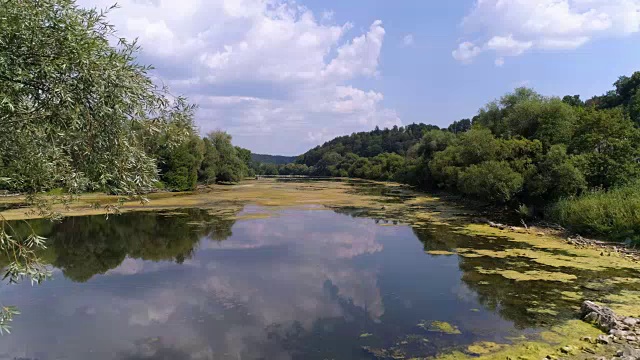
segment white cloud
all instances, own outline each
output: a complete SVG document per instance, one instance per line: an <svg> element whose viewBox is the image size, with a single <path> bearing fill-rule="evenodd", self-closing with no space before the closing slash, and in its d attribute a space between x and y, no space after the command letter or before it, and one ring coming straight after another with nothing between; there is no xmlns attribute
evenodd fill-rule
<svg viewBox="0 0 640 360"><path fill-rule="evenodd" d="M385 32L381 21L377 20L371 25L368 33L355 38L349 43L342 46L337 49L338 54L326 67L322 75L332 82L338 79L350 79L359 75L372 76L377 74L378 60L380 53Z"/></svg>
<svg viewBox="0 0 640 360"><path fill-rule="evenodd" d="M405 47L409 47L413 45L414 43L414 38L412 34L409 34L405 36L402 41L402 45Z"/></svg>
<svg viewBox="0 0 640 360"><path fill-rule="evenodd" d="M477 0L475 5L462 24L468 36L472 35L476 41L484 44L479 46L480 50L474 56L483 51L495 51L498 57L509 56L518 56L530 50L536 49L540 51L557 50L571 50L580 47L593 39L628 35L640 31L640 0ZM453 54L455 58L467 63L473 56L460 59ZM468 43L463 41L459 48Z"/></svg>
<svg viewBox="0 0 640 360"><path fill-rule="evenodd" d="M325 10L325 12L324 10L321 17L323 19L321 20L328 21L332 20L334 16L334 12L329 10Z"/></svg>
<svg viewBox="0 0 640 360"><path fill-rule="evenodd" d="M470 63L475 57L481 53L482 49L470 42L464 42L459 45L458 49L454 50L452 54L455 59L464 63Z"/></svg>
<svg viewBox="0 0 640 360"><path fill-rule="evenodd" d="M499 54L505 56L516 56L521 54L532 47L533 43L530 41L526 42L515 40L511 34L507 37L495 36L489 40L486 47L497 52Z"/></svg>
<svg viewBox="0 0 640 360"><path fill-rule="evenodd" d="M495 62L494 62L497 67L502 67L504 65L505 61L503 57L500 57L496 59Z"/></svg>
<svg viewBox="0 0 640 360"><path fill-rule="evenodd" d="M122 36L130 38L138 37L143 48L142 62L155 64L157 76L170 86L173 92L183 94L200 105L196 120L203 132L219 128L231 132L237 144L258 152L298 154L317 144L305 135L329 129L327 137L369 129L376 125L400 125L400 120L394 111L383 108L383 95L371 90L352 89L346 97L344 88L350 88L351 81L360 77L375 77L379 75L379 59L385 34L382 22L376 19L364 34L349 35L353 27L351 23L335 24L331 10L317 15L290 0L186 0L178 2L170 0L143 1L125 0L118 3L122 6L108 15ZM104 6L100 0L80 0L83 6Z"/></svg>

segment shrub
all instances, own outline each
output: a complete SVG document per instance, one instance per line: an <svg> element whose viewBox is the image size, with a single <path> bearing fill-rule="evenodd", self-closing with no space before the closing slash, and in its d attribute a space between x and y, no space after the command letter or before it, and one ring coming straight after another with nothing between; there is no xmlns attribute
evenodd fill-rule
<svg viewBox="0 0 640 360"><path fill-rule="evenodd" d="M607 191L603 190L587 193L580 197L560 200L550 210L551 217L560 224L572 230L580 233L603 236L618 240L624 240L631 239L635 241L640 241L640 179L635 182L627 185L614 188Z"/></svg>
<svg viewBox="0 0 640 360"><path fill-rule="evenodd" d="M463 193L476 196L480 198L494 202L503 203L507 202L513 198L522 188L524 180L522 175L512 170L508 163L503 161L487 161L477 165L471 165L460 173L458 187Z"/></svg>

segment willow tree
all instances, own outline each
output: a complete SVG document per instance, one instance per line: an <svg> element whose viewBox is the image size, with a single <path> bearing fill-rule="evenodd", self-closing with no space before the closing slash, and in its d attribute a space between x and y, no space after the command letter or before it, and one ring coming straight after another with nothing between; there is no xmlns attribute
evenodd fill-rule
<svg viewBox="0 0 640 360"><path fill-rule="evenodd" d="M27 193L27 198L44 215L52 216L50 199L37 196L48 189L61 188L66 196L60 199L67 201L73 194L98 190L125 196L139 194L152 187L157 177L156 160L146 152L148 135L162 132L169 124L182 123L185 129L191 128L194 107L181 98L172 97L165 88L157 86L148 75L151 67L139 64L136 60L139 45L118 37L114 28L106 19L108 10L82 9L72 0L0 0L0 190ZM39 282L47 273L39 263L34 250L43 245L43 240L33 233L22 237L12 230L8 223L0 219L0 250L15 260L8 268L7 275L12 282L26 277ZM12 314L9 308L0 317L0 325L5 324Z"/></svg>

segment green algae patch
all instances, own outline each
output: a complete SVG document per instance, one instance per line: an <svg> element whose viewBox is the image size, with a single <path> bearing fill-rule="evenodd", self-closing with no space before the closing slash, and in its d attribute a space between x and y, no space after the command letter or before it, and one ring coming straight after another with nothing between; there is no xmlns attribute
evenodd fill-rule
<svg viewBox="0 0 640 360"><path fill-rule="evenodd" d="M369 333L363 333L359 335L359 338L363 339L366 338L373 336L373 334Z"/></svg>
<svg viewBox="0 0 640 360"><path fill-rule="evenodd" d="M504 344L498 344L494 342L477 342L467 347L467 351L472 354L481 355L490 353L495 352L499 350L505 346Z"/></svg>
<svg viewBox="0 0 640 360"><path fill-rule="evenodd" d="M417 326L431 332L438 332L448 334L461 334L461 331L455 326L449 323L442 321L433 321L429 323L423 320Z"/></svg>
<svg viewBox="0 0 640 360"><path fill-rule="evenodd" d="M554 315L552 316L558 315L558 312L550 308L527 308L526 311L530 313L548 315Z"/></svg>
<svg viewBox="0 0 640 360"><path fill-rule="evenodd" d="M611 350L604 346L595 346L579 339L586 337L594 338L603 333L594 327L579 320L571 320L541 333L538 339L530 340L514 339L514 344L475 343L466 348L467 352L457 351L437 355L434 359L443 360L464 360L469 359L492 360L516 359L529 360L537 360L547 358L566 358L568 354L562 350L570 349L574 351L573 358L582 359L591 359L598 355L608 354ZM582 350L587 348L596 354L589 353Z"/></svg>
<svg viewBox="0 0 640 360"><path fill-rule="evenodd" d="M500 275L508 279L519 281L549 281L568 282L578 279L575 275L558 272L553 272L538 270L532 270L523 272L519 272L514 270L490 269L477 268L476 270L481 274Z"/></svg>
<svg viewBox="0 0 640 360"><path fill-rule="evenodd" d="M531 245L530 249L507 249L500 251L465 249L469 252L462 255L468 257L472 254L497 258L516 257L523 257L528 258L539 264L555 267L564 267L582 270L601 270L625 268L630 269L640 269L640 264L635 263L615 252L605 252L600 249L592 248L578 248L556 235L543 233L532 230L528 232L517 232L493 228L485 224L466 224L456 231L462 234L484 236L484 237L495 236L511 241Z"/></svg>
<svg viewBox="0 0 640 360"><path fill-rule="evenodd" d="M635 284L640 284L640 278L632 278L618 277L614 277L612 278L607 279L604 281L608 284L620 284L624 285Z"/></svg>
<svg viewBox="0 0 640 360"><path fill-rule="evenodd" d="M380 209L380 196L354 194L352 186L345 182L325 181L319 181L311 183L289 183L272 180L248 180L235 185L212 185L201 189L195 192L173 193L159 193L146 195L150 202L144 203L138 200L128 200L121 203L118 208L120 212L141 211L157 211L185 209L187 208L216 209L234 204L252 204L269 207L305 207L315 205L331 206L335 208L346 207L370 209ZM64 216L80 216L105 214L109 210L104 206L118 204L120 197L103 194L85 194L79 196L67 206L60 204L55 205L52 210L58 212ZM30 212L28 208L18 208L4 211L0 213L6 220L34 219L39 217L37 213ZM404 206L404 204L385 204L385 210L392 211ZM18 197L12 201L25 202L24 197Z"/></svg>
<svg viewBox="0 0 640 360"><path fill-rule="evenodd" d="M583 299L584 295L580 292L563 291L561 292L560 293L561 297L563 300L574 301L578 301Z"/></svg>
<svg viewBox="0 0 640 360"><path fill-rule="evenodd" d="M610 294L606 296L603 302L598 304L610 307L617 315L636 317L640 316L640 291L628 290L623 290L616 294Z"/></svg>
<svg viewBox="0 0 640 360"><path fill-rule="evenodd" d="M500 251L484 249L477 249L461 248L457 250L462 256L467 257L483 257L502 258L506 258L510 256L514 256L514 253L510 253L509 251Z"/></svg>
<svg viewBox="0 0 640 360"><path fill-rule="evenodd" d="M445 250L429 250L424 252L431 255L454 255L457 253Z"/></svg>

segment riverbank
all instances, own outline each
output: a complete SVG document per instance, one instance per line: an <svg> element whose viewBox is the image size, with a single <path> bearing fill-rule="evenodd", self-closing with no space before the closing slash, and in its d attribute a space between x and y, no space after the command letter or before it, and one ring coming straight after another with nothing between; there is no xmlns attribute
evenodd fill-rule
<svg viewBox="0 0 640 360"><path fill-rule="evenodd" d="M267 207L316 206L342 206L365 207L373 206L378 197L365 195L356 197L349 193L353 188L346 183L335 181L307 182L280 182L273 179L246 180L234 185L214 185L203 187L194 192L161 192L149 194L145 196L148 202L142 202L136 199L119 202L120 197L103 194L82 194L69 204L56 204L52 209L65 217L107 214L112 210L111 206L117 206L117 212L174 210L184 208L218 209L227 207L234 204L240 205L250 203ZM22 220L39 218L38 214L32 212L30 208L20 207L26 201L23 196L0 198L0 207L10 207L0 213L6 220Z"/></svg>

